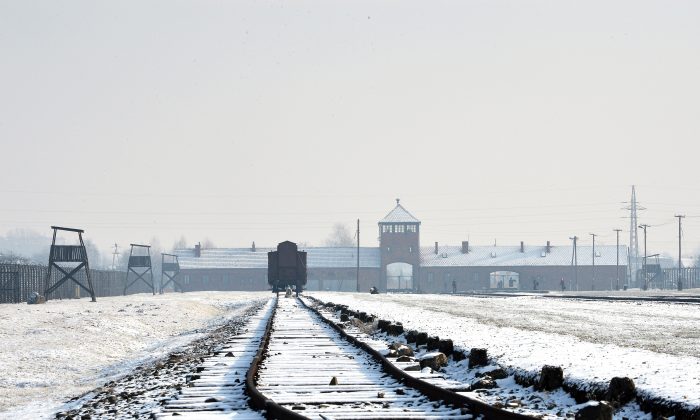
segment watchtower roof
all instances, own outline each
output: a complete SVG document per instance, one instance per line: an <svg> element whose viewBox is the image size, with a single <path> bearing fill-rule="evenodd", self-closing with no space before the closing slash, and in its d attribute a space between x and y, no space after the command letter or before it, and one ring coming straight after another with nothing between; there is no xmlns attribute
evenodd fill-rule
<svg viewBox="0 0 700 420"><path fill-rule="evenodd" d="M416 218L409 212L400 204L400 199L396 199L397 204L395 208L391 211L382 219L378 222L379 224L394 223L415 223L420 224L420 221Z"/></svg>

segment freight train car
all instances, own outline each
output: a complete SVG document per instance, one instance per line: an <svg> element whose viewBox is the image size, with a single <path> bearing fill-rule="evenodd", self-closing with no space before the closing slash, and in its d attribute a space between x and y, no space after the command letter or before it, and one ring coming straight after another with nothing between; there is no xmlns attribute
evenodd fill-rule
<svg viewBox="0 0 700 420"><path fill-rule="evenodd" d="M295 289L298 296L307 282L307 268L306 261L307 253L303 251L298 251L298 247L295 243L288 241L278 243L277 251L268 252L268 283L276 293L289 287Z"/></svg>

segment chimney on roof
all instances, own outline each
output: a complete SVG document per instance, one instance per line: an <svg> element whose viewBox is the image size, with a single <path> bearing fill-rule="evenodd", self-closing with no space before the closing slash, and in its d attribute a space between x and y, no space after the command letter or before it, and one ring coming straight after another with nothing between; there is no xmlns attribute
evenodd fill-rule
<svg viewBox="0 0 700 420"><path fill-rule="evenodd" d="M439 251L438 243L436 240L435 244L435 248L434 251L436 255L440 252Z"/></svg>
<svg viewBox="0 0 700 420"><path fill-rule="evenodd" d="M199 243L195 244L194 251L194 256L198 258L201 257L201 243L197 242Z"/></svg>
<svg viewBox="0 0 700 420"><path fill-rule="evenodd" d="M524 241L521 241L520 244L520 252L523 253L524 253Z"/></svg>
<svg viewBox="0 0 700 420"><path fill-rule="evenodd" d="M462 251L460 251L464 254L468 254L469 252L469 241L462 241Z"/></svg>
<svg viewBox="0 0 700 420"><path fill-rule="evenodd" d="M256 252L256 246L254 241L253 240L251 248L251 252Z"/></svg>
<svg viewBox="0 0 700 420"><path fill-rule="evenodd" d="M547 241L546 248L546 253L551 253L551 246L550 241Z"/></svg>

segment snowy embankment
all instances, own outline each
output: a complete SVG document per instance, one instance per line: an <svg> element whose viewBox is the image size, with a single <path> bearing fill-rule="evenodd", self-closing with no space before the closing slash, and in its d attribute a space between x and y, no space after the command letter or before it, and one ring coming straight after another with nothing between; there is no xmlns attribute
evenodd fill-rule
<svg viewBox="0 0 700 420"><path fill-rule="evenodd" d="M83 393L127 373L137 365L159 358L199 337L207 330L234 316L241 315L256 302L269 297L269 293L253 292L198 292L194 293L157 295L144 294L99 298L95 304L88 299L51 301L44 305L0 304L0 418L38 418L48 415L68 399Z"/></svg>
<svg viewBox="0 0 700 420"><path fill-rule="evenodd" d="M606 385L613 376L632 377L639 392L652 397L680 403L689 408L700 407L700 312L698 305L682 305L665 303L611 302L549 299L536 296L500 298L468 297L441 295L381 295L313 292L309 294L322 300L348 305L352 309L375 314L381 318L402 322L406 329L414 329L454 340L456 346L468 351L475 347L487 348L491 357L502 366L537 374L544 364L563 367L566 381L572 383Z"/></svg>

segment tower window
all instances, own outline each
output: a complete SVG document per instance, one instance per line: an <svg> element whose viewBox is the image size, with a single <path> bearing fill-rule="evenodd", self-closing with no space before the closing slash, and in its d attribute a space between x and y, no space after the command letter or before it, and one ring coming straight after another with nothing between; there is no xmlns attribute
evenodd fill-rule
<svg viewBox="0 0 700 420"><path fill-rule="evenodd" d="M395 232L397 233L401 233L405 232L405 226L403 225L396 225L395 228Z"/></svg>
<svg viewBox="0 0 700 420"><path fill-rule="evenodd" d="M417 229L417 226L413 224L411 225L406 226L407 232L416 233Z"/></svg>
<svg viewBox="0 0 700 420"><path fill-rule="evenodd" d="M382 233L391 233L392 231L392 225L383 225L382 228Z"/></svg>

